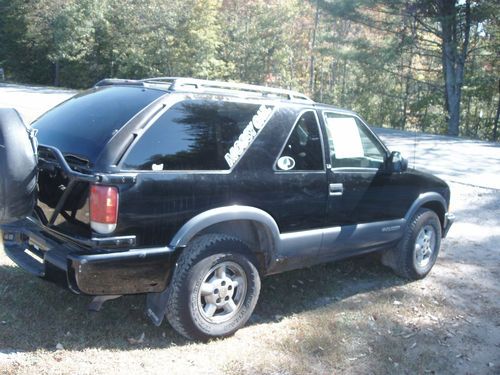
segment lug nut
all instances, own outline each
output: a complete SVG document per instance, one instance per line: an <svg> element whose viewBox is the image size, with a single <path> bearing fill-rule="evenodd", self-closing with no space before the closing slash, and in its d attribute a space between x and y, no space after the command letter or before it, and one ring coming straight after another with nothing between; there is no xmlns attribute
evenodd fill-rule
<svg viewBox="0 0 500 375"><path fill-rule="evenodd" d="M227 289L230 290L232 290L232 285L229 285Z"/></svg>
<svg viewBox="0 0 500 375"><path fill-rule="evenodd" d="M229 300L229 296L226 296L225 299L225 301L228 301Z"/></svg>
<svg viewBox="0 0 500 375"><path fill-rule="evenodd" d="M217 289L214 289L213 293L217 295L218 293L219 295L219 289L215 288Z"/></svg>
<svg viewBox="0 0 500 375"><path fill-rule="evenodd" d="M226 284L225 280L224 282L223 280L221 283L221 286L225 286Z"/></svg>
<svg viewBox="0 0 500 375"><path fill-rule="evenodd" d="M221 303L221 298L218 298L216 301L216 303Z"/></svg>

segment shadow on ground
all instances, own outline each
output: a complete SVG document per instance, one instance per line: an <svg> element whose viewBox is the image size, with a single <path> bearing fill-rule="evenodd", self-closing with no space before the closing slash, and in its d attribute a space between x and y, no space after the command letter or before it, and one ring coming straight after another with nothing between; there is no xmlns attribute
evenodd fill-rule
<svg viewBox="0 0 500 375"><path fill-rule="evenodd" d="M15 266L0 266L0 336L1 350L32 351L42 348L51 350L60 342L66 349L80 350L86 348L119 349L136 348L128 343L129 338L138 338L144 332L149 348L167 348L173 345L182 345L188 342L180 336L165 322L159 327L155 327L144 314L145 296L127 296L106 303L100 313L88 312L86 308L91 297L75 295L51 283L30 276ZM270 277L263 280L262 290L258 305L248 325L270 323L300 312L309 311L333 304L353 295L403 284L404 281L394 276L390 270L380 265L376 256L370 255L336 263L323 265Z"/></svg>

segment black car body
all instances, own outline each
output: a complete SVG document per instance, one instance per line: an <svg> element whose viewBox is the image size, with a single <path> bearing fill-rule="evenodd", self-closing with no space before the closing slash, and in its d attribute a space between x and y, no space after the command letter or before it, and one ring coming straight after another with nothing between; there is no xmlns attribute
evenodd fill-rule
<svg viewBox="0 0 500 375"><path fill-rule="evenodd" d="M259 275L263 276L374 251L389 251L402 242L412 219L422 208L431 211L439 218L439 237L445 236L453 220L448 211L450 192L446 183L434 176L406 168L406 161L397 153L391 153L356 113L313 102L296 92L245 85L236 85L185 79L154 79L140 81L104 80L91 89L72 98L50 111L32 124L38 133L38 203L29 218L2 226L5 251L19 265L39 276L54 280L65 280L72 291L95 296L148 293L148 313L156 324L160 324L166 309L165 295L181 256L195 239L212 234L225 235L239 239L251 253Z"/></svg>

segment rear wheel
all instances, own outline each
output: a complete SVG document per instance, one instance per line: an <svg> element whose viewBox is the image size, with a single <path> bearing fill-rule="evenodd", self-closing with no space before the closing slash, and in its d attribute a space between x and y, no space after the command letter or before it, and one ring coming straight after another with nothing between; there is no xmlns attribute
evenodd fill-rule
<svg viewBox="0 0 500 375"><path fill-rule="evenodd" d="M241 241L235 238L218 234L208 234L195 239L182 253L172 279L169 289L166 317L174 329L184 336L190 339L207 340L211 338L230 336L245 324L251 315L257 302L260 290L260 278L252 258L252 254L249 248Z"/></svg>
<svg viewBox="0 0 500 375"><path fill-rule="evenodd" d="M419 209L409 222L406 234L396 248L388 251L383 254L382 260L384 264L389 266L400 276L409 279L415 280L424 278L430 271L434 265L438 256L441 240L441 225L438 216L434 211L427 209Z"/></svg>

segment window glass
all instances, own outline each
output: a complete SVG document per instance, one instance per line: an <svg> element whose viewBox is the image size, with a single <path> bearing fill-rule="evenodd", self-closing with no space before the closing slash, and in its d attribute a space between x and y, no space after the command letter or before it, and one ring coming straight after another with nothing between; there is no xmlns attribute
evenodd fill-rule
<svg viewBox="0 0 500 375"><path fill-rule="evenodd" d="M226 170L231 168L248 148L272 113L272 106L219 101L197 100L187 100L176 104L165 112L141 137L124 160L123 166L128 169L143 170Z"/></svg>
<svg viewBox="0 0 500 375"><path fill-rule="evenodd" d="M317 120L313 111L309 111L301 115L296 124L290 136L284 149L277 162L276 167L279 170L291 170L295 171L312 170L323 170L323 162L321 142Z"/></svg>
<svg viewBox="0 0 500 375"><path fill-rule="evenodd" d="M326 125L330 150L331 164L333 168L378 168L383 164L385 152L382 147L359 121L354 117L340 114L330 113L325 113Z"/></svg>
<svg viewBox="0 0 500 375"><path fill-rule="evenodd" d="M33 125L38 131L38 136L39 143L54 146L60 149L64 154L68 153L85 158L92 162L96 159L112 136L118 131L136 114L160 96L165 95L164 91L136 87L111 86L97 89L92 89L71 98L40 117Z"/></svg>

